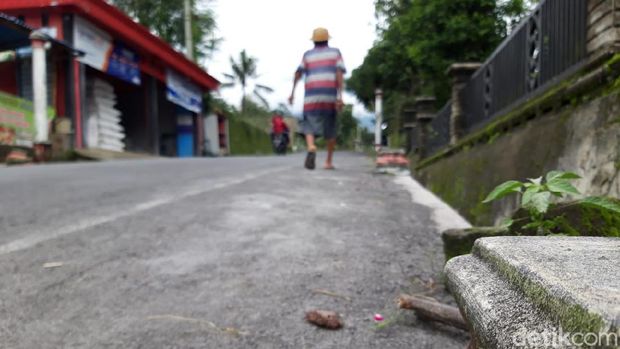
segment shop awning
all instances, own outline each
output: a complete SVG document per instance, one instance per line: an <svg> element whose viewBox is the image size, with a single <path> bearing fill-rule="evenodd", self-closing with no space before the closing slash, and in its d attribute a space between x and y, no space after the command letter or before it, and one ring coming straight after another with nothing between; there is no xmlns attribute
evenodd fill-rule
<svg viewBox="0 0 620 349"><path fill-rule="evenodd" d="M161 80L165 81L167 69L172 69L186 77L205 90L212 90L217 89L220 83L203 69L174 49L165 41L150 33L148 29L137 23L121 11L102 0L0 0L0 11L15 12L46 8L46 10L67 13L67 12L77 14L87 19L105 31L114 35L129 45L143 57L151 57L151 62L144 62L143 70Z"/></svg>
<svg viewBox="0 0 620 349"><path fill-rule="evenodd" d="M0 12L0 51L14 50L18 48L30 46L31 42L29 37L31 32L35 30L35 29L23 23L16 18ZM77 54L81 53L70 45L63 41L48 37L48 40L54 45L64 48Z"/></svg>
<svg viewBox="0 0 620 349"><path fill-rule="evenodd" d="M1 13L0 14L0 51L10 50L30 45L29 33L33 30L26 26L14 18Z"/></svg>

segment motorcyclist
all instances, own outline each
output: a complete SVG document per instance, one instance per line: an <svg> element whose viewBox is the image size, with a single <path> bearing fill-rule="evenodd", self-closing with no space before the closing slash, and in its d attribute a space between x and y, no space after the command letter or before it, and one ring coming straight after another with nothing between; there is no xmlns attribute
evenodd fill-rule
<svg viewBox="0 0 620 349"><path fill-rule="evenodd" d="M271 134L272 144L274 141L276 136L282 135L284 138L285 146L289 146L288 145L290 141L289 136L289 128L284 119L281 113L276 113L272 118L272 130ZM273 149L276 150L278 149Z"/></svg>

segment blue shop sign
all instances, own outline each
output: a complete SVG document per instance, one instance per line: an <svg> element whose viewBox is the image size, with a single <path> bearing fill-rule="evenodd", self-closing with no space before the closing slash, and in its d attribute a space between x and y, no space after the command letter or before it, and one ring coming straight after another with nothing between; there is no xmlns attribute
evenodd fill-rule
<svg viewBox="0 0 620 349"><path fill-rule="evenodd" d="M167 92L167 100L186 109L195 113L201 113L202 109L202 90L185 77L170 70L167 70L166 78Z"/></svg>
<svg viewBox="0 0 620 349"><path fill-rule="evenodd" d="M118 78L136 85L141 85L141 76L139 66L139 57L135 52L125 47L122 43L116 42L115 43L108 62L107 73Z"/></svg>

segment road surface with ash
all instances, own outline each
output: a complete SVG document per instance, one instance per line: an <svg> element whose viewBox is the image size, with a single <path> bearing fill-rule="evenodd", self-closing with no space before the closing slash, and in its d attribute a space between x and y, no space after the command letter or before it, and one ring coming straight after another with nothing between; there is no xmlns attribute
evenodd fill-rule
<svg viewBox="0 0 620 349"><path fill-rule="evenodd" d="M466 224L457 216L425 199L425 193L407 178L373 174L371 159L351 153L336 153L337 171L316 170L311 172L301 168L303 156L203 159L159 159L0 168L0 348L442 348L464 348L468 339L466 333L419 320L411 313L397 310L394 301L400 293L429 292L444 302L453 302L439 282L443 261L439 229ZM305 311L318 308L336 311L343 317L344 328L334 331L320 329L304 321ZM372 318L377 312L386 318L378 325Z"/></svg>

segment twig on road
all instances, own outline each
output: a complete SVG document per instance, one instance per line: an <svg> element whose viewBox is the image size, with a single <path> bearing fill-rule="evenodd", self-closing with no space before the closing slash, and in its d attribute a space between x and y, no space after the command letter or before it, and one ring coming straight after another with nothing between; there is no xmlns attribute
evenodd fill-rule
<svg viewBox="0 0 620 349"><path fill-rule="evenodd" d="M429 279L425 281L419 277L414 277L411 282L413 283L417 283L426 290L422 292L419 293L422 294L432 294L438 291L439 289L438 284L434 279L430 278Z"/></svg>
<svg viewBox="0 0 620 349"><path fill-rule="evenodd" d="M242 331L238 329L230 327L219 327L214 323L210 321L202 319L198 319L169 314L164 315L159 315L149 316L145 319L150 320L167 320L185 322L193 323L207 326L221 332L228 334L239 336L245 336L249 334L247 331Z"/></svg>
<svg viewBox="0 0 620 349"><path fill-rule="evenodd" d="M49 269L50 268L56 268L64 265L64 263L62 262L48 262L43 264L43 268Z"/></svg>
<svg viewBox="0 0 620 349"><path fill-rule="evenodd" d="M346 300L346 301L351 302L351 298L347 296L341 295L331 291L323 289L314 289L312 292L314 293L321 294L337 298L340 298Z"/></svg>
<svg viewBox="0 0 620 349"><path fill-rule="evenodd" d="M429 297L425 297L405 295L401 295L397 302L400 308L405 309L414 310L419 318L421 318L439 322L461 329L468 330L468 327L458 308L440 303Z"/></svg>

